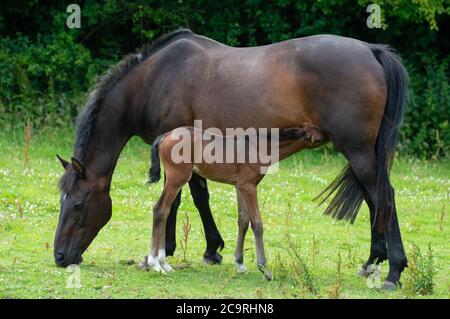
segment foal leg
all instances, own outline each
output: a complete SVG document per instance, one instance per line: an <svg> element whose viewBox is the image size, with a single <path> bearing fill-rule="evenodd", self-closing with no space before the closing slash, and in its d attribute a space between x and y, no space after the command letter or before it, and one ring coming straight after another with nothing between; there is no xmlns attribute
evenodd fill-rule
<svg viewBox="0 0 450 319"><path fill-rule="evenodd" d="M407 265L407 261L404 250L398 222L393 189L389 181L387 186L389 190L389 196L386 198L380 198L377 189L377 162L374 150L369 149L351 152L347 152L347 158L349 159L352 169L367 192L368 205L373 207L380 206L381 201L386 201L387 212L377 212L371 208L371 216L373 211L374 216L371 219L372 235L371 254L368 261L369 264L373 263L376 258L378 263L386 258L384 243L386 243L387 249L387 258L389 261L389 273L384 284L384 289L394 289L400 278L401 273ZM393 212L390 215L389 211Z"/></svg>
<svg viewBox="0 0 450 319"><path fill-rule="evenodd" d="M237 187L236 189L238 209L238 234L236 247L235 254L235 262L237 269L238 273L243 273L247 272L247 268L243 262L243 254L244 244L246 233L248 229L249 223L249 214L243 197Z"/></svg>
<svg viewBox="0 0 450 319"><path fill-rule="evenodd" d="M224 247L224 242L218 230L211 212L209 204L209 194L206 179L194 173L189 181L189 186L194 203L200 214L207 243L206 251L204 252L203 259L206 264L220 264L222 260L222 256L217 251L218 249L222 250Z"/></svg>
<svg viewBox="0 0 450 319"><path fill-rule="evenodd" d="M152 243L151 249L148 256L147 263L150 268L160 272L169 272L173 270L167 262L166 260L165 243L165 231L167 218L170 212L170 208L182 186L178 186L166 181L163 191L160 198L154 208L153 213L153 220Z"/></svg>
<svg viewBox="0 0 450 319"><path fill-rule="evenodd" d="M245 201L245 203L249 213L251 224L252 229L255 237L256 247L257 262L258 268L265 276L268 281L272 280L272 274L268 268L265 253L263 238L263 225L258 205L257 198L257 193L256 186L247 184L237 186Z"/></svg>

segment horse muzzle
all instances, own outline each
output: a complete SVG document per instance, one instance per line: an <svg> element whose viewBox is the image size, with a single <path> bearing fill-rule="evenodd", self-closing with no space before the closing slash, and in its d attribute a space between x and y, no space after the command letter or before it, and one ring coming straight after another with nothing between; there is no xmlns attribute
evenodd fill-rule
<svg viewBox="0 0 450 319"><path fill-rule="evenodd" d="M63 267L67 267L68 265L75 264L80 264L83 260L80 253L75 253L67 254L62 251L58 251L54 253L54 256L56 265Z"/></svg>

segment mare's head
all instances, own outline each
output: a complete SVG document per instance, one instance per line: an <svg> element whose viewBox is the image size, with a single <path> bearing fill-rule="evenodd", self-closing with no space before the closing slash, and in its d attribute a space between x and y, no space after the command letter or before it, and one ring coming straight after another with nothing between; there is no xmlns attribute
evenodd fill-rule
<svg viewBox="0 0 450 319"><path fill-rule="evenodd" d="M109 195L109 189L106 182L96 178L77 160L73 157L70 163L57 156L65 171L60 181L61 196L60 203L60 213L58 226L56 232L54 244L54 255L56 264L64 267L71 264L79 264L82 260L82 255L88 247L102 227L109 221L112 212L111 199Z"/></svg>

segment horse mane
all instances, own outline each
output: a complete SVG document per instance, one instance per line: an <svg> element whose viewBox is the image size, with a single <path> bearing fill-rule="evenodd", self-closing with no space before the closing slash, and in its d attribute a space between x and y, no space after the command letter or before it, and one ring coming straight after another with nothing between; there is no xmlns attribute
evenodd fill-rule
<svg viewBox="0 0 450 319"><path fill-rule="evenodd" d="M180 28L176 30L165 34L156 39L150 44L146 44L135 52L127 55L114 65L110 67L108 71L102 76L98 78L94 87L89 94L86 105L83 110L76 118L76 125L77 129L74 150L74 156L81 162L85 161L88 144L91 138L95 123L99 112L103 103L104 98L111 88L117 83L130 71L136 66L142 63L149 57L167 45L172 40L176 37L183 35L194 34L191 30L184 28ZM72 169L68 169L61 179L59 185L61 190L67 192L74 186L76 179L76 174Z"/></svg>

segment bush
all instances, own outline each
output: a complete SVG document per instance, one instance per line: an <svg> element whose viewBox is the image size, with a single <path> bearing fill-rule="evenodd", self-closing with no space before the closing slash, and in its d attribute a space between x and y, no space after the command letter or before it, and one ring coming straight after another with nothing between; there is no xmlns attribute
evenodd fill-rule
<svg viewBox="0 0 450 319"><path fill-rule="evenodd" d="M433 0L411 1L407 0L381 1L382 29L368 29L365 22L368 16L366 6L372 1L360 0L345 2L333 0L311 1L300 1L278 0L274 1L248 0L244 1L228 0L221 2L200 0L156 1L105 0L101 2L91 1L81 2L82 29L66 29L65 22L67 17L66 8L71 1L48 2L19 0L14 2L0 2L0 66L2 73L0 80L0 127L19 125L28 119L32 120L36 126L49 124L54 125L73 119L82 104L82 100L97 75L103 73L109 65L118 61L121 56L130 52L158 36L181 26L189 27L195 32L234 46L262 45L292 38L322 33L329 33L363 39L369 42L388 43L398 50L404 59L411 78L411 97L400 139L400 152L430 158L449 157L450 135L447 122L450 117L449 66L450 39L444 31L450 26L450 3L446 0Z"/></svg>
<svg viewBox="0 0 450 319"><path fill-rule="evenodd" d="M411 154L415 154L421 157L431 157L433 158L446 157L450 154L450 137L449 130L450 108L450 56L440 62L434 57L424 62L425 75L420 74L411 62L407 64L410 71L410 97L409 102L405 116L404 125L401 131L401 149Z"/></svg>
<svg viewBox="0 0 450 319"><path fill-rule="evenodd" d="M428 250L426 255L423 255L419 247L412 243L412 249L409 255L408 267L405 269L403 277L403 287L405 295L408 297L418 294L423 295L428 295L433 293L434 283L434 278L436 271L434 264L433 255L431 247L431 242L428 246Z"/></svg>
<svg viewBox="0 0 450 319"><path fill-rule="evenodd" d="M4 38L0 40L0 68L5 71L0 80L0 89L2 93L1 123L10 120L22 123L29 118L39 125L48 124L62 124L73 118L78 112L77 107L81 100L81 96L86 92L93 83L95 76L99 71L99 63L92 60L89 50L80 44L76 43L69 33L62 33L49 37L41 37L33 43L25 36L19 36L15 38Z"/></svg>

